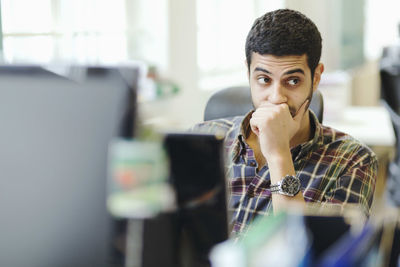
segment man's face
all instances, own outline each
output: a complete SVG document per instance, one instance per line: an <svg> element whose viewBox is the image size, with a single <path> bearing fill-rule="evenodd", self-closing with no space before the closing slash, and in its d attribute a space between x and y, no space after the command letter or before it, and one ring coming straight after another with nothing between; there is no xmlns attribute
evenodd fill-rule
<svg viewBox="0 0 400 267"><path fill-rule="evenodd" d="M312 92L318 85L320 75L318 66L314 78L312 82L310 68L308 67L306 55L298 56L283 56L279 57L271 55L262 55L253 52L252 59L249 71L249 79L253 104L256 109L263 103L276 104L280 104L284 103L288 105L291 115L294 116L302 105L308 98L311 100Z"/></svg>

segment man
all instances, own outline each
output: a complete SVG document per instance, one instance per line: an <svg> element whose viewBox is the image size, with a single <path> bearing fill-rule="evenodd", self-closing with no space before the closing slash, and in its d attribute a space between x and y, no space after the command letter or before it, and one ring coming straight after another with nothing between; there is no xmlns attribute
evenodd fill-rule
<svg viewBox="0 0 400 267"><path fill-rule="evenodd" d="M303 14L293 10L281 9L266 14L255 21L246 39L246 55L249 81L254 109L243 117L210 121L197 125L195 129L202 131L224 132L226 148L231 157L228 166L228 181L230 189L230 206L233 212L233 233L241 233L258 216L287 209L294 204L304 207L306 202L316 202L325 205L338 205L342 207L349 203L358 203L368 216L371 205L377 172L377 158L370 149L346 134L321 125L315 116L308 108L313 91L317 89L324 67L319 61L321 54L321 36L315 24Z"/></svg>

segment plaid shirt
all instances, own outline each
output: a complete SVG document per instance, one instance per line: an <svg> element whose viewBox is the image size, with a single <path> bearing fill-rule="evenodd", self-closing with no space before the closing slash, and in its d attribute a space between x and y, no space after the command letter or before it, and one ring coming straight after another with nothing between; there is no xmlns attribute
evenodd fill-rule
<svg viewBox="0 0 400 267"><path fill-rule="evenodd" d="M366 146L346 134L320 124L314 114L310 110L310 119L314 134L312 139L291 149L295 171L301 182L301 191L306 202L314 202L324 204L336 204L342 207L348 203L360 204L368 216L372 202L377 174L377 159L374 153ZM258 167L253 151L245 141L250 131L249 122L252 112L249 112L245 117L241 116L230 119L221 119L200 123L193 128L194 131L222 134L225 136L225 149L229 156L227 162L227 175L230 194L229 210L233 213L232 220L233 234L241 234L258 215L269 215L272 211L272 205L270 187L270 174L267 164L257 171Z"/></svg>

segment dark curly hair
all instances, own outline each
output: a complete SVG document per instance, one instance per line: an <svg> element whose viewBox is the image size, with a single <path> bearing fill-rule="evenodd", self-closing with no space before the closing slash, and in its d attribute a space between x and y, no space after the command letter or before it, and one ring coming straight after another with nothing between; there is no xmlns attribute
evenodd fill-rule
<svg viewBox="0 0 400 267"><path fill-rule="evenodd" d="M268 54L276 56L299 55L307 54L307 62L310 69L312 77L321 57L322 41L321 35L316 26L312 21L300 12L288 9L279 9L268 13L256 19L247 37L245 46L248 69L250 68L252 52L262 54Z"/></svg>

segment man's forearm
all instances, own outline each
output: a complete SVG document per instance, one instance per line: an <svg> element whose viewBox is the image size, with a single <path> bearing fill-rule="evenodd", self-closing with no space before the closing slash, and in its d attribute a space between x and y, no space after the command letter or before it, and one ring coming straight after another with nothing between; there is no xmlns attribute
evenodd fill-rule
<svg viewBox="0 0 400 267"><path fill-rule="evenodd" d="M291 154L290 149L286 149L275 154L267 155L267 160L270 172L271 185L277 183L282 180L283 177L287 175L296 175L293 163ZM305 201L301 192L301 190L297 195L293 197L282 195L278 193L273 193L272 196L273 209L275 213L276 212L287 209L291 205L297 204L305 205Z"/></svg>

